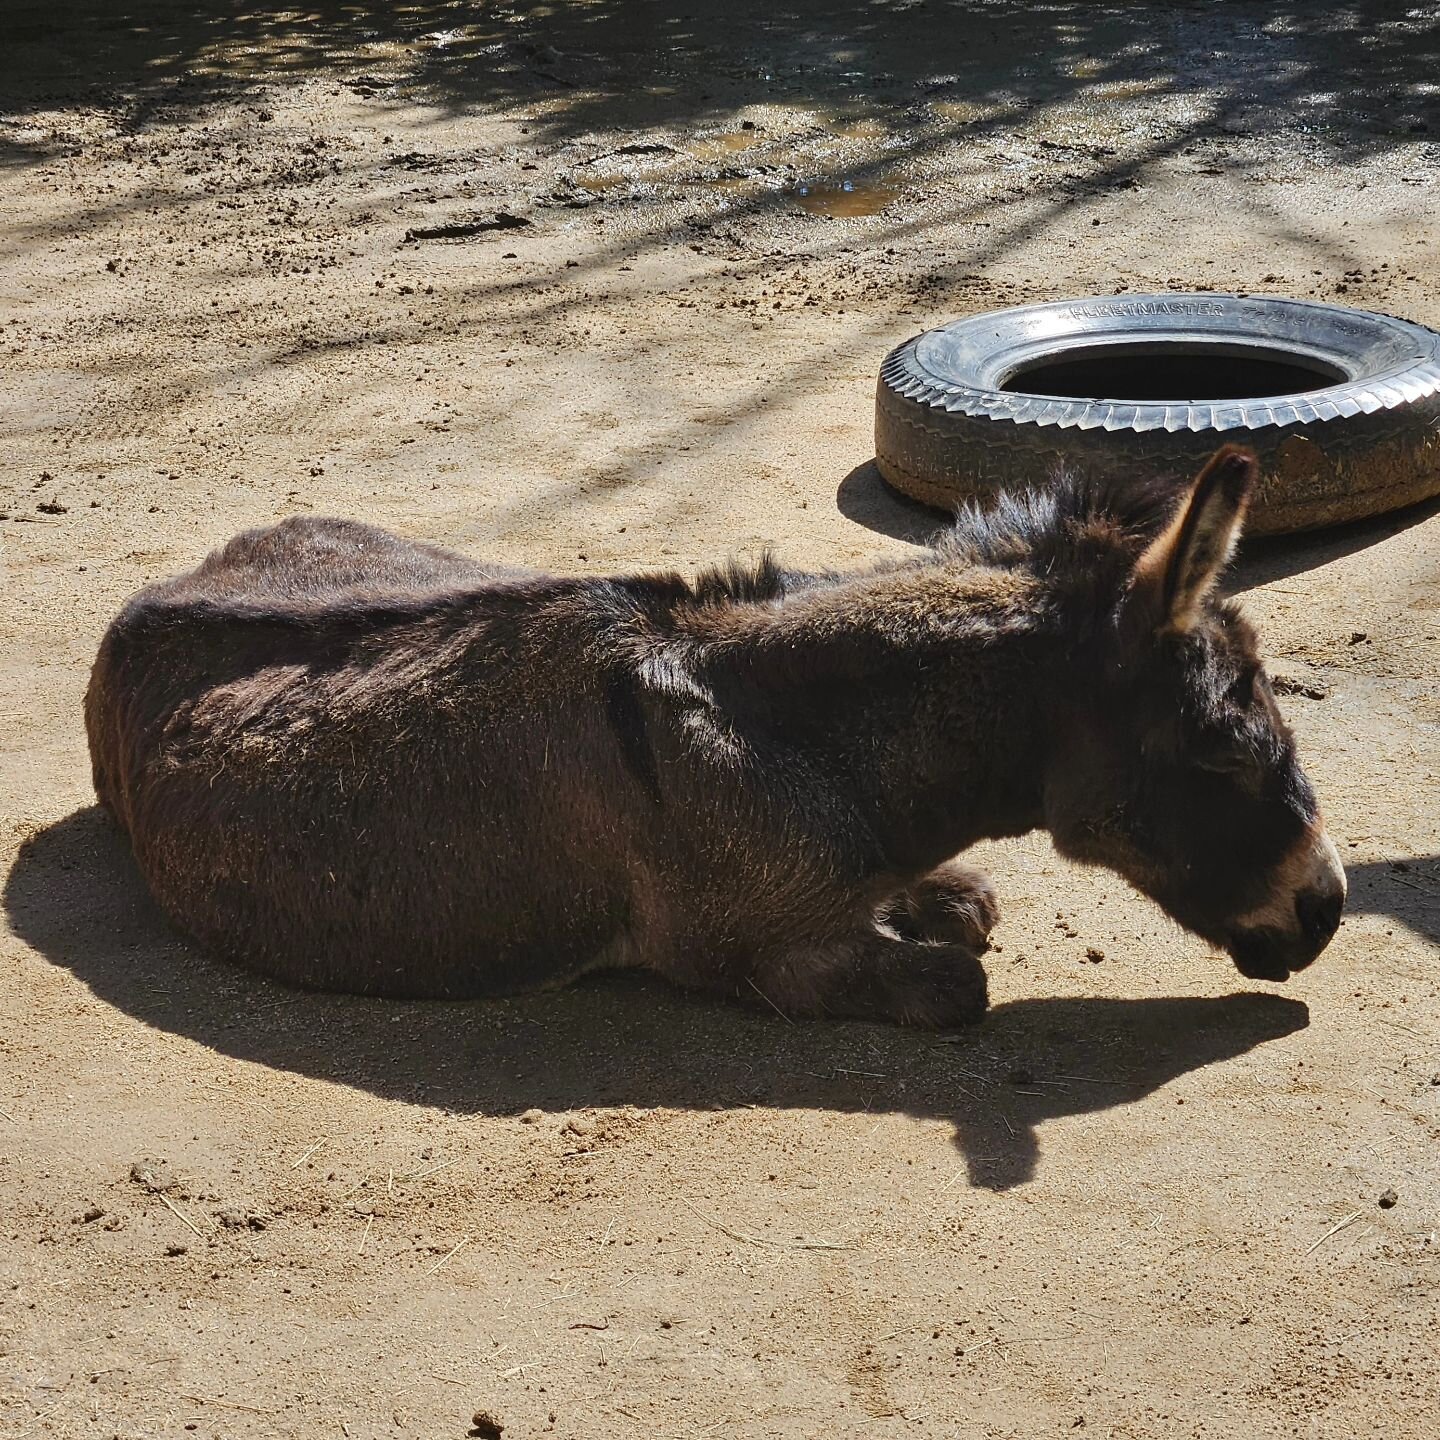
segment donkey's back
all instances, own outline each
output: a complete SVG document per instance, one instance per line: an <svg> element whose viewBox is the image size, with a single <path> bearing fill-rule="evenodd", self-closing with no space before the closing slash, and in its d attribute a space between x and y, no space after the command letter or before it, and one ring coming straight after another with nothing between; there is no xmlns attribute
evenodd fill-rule
<svg viewBox="0 0 1440 1440"><path fill-rule="evenodd" d="M621 623L623 608L577 583L489 565L350 521L299 518L238 536L189 574L147 588L130 601L104 636L85 703L97 795L129 832L140 866L162 906L208 948L299 984L367 993L435 996L501 992L573 973L582 960L602 961L622 934L629 829L623 759L603 724L594 643Z"/></svg>

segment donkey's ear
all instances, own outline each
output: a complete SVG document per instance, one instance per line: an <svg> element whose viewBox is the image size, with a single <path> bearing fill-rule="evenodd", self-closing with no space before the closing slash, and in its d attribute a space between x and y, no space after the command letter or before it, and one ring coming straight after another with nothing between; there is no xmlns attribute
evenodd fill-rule
<svg viewBox="0 0 1440 1440"><path fill-rule="evenodd" d="M1134 570L1134 591L1143 595L1159 630L1181 634L1195 626L1206 598L1231 555L1239 537L1244 514L1258 474L1258 463L1252 450L1228 444L1217 451L1198 474L1174 518L1141 555Z"/></svg>

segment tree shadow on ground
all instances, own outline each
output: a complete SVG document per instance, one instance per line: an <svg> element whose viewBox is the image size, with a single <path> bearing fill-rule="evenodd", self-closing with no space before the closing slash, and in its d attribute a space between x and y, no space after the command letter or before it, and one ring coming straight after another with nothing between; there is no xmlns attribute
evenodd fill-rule
<svg viewBox="0 0 1440 1440"><path fill-rule="evenodd" d="M945 1036L856 1023L795 1023L685 994L657 981L626 975L598 976L566 990L488 1002L408 1003L296 992L202 956L175 935L148 898L123 836L95 806L55 823L25 843L5 883L4 902L11 929L50 962L69 971L103 1000L140 1021L243 1061L345 1084L384 1097L466 1113L501 1114L625 1104L685 1109L814 1107L849 1112L900 1113L952 1122L973 1185L1002 1191L1031 1179L1040 1156L1039 1130L1048 1120L1130 1104L1185 1073L1228 1060L1307 1025L1306 1005L1274 994L1240 993L1217 998L1037 998L1000 1005L975 1029Z"/></svg>
<svg viewBox="0 0 1440 1440"><path fill-rule="evenodd" d="M450 0L319 0L313 5L198 6L183 0L9 0L0 55L0 163L26 166L103 151L128 179L11 228L18 248L105 234L110 222L284 189L324 214L356 184L385 196L410 179L464 194L479 165L490 178L471 199L533 205L534 237L555 235L582 209L596 219L595 244L565 273L579 284L639 255L710 237L720 254L733 244L749 276L800 276L817 256L832 261L854 248L857 231L807 215L803 242L779 250L744 227L794 209L801 185L898 185L926 203L881 211L861 234L865 243L926 254L925 273L896 280L928 306L949 289L959 310L974 307L963 280L1095 197L1134 191L1151 163L1193 154L1244 173L1257 161L1234 152L1260 136L1343 162L1418 140L1433 122L1440 19L1401 2L1357 5L1029 4L1016 0L798 0L781 10L749 0L718 7L687 0L600 0L578 7L523 0L487 8ZM154 375L144 355L133 358L147 385L137 408L174 409L193 393L334 351L373 348L394 356L434 338L416 315L383 310L297 328L289 306L252 321L244 362L226 348L207 377ZM478 263L466 285L488 344L483 298L513 300L513 329L558 322L575 303L573 292ZM378 141L394 115L409 127L418 108L428 120L509 118L508 136L439 125L432 151ZM809 358L759 378L738 412L747 418L806 392L815 363ZM268 106L299 81L321 81L347 97L323 152L313 107ZM908 540L908 521L874 483L839 497L856 522ZM631 148L638 171L612 191L585 191L586 166ZM275 175L248 159L257 128L290 141L292 166ZM1094 143L1104 116L1134 101L1148 116L1112 145ZM214 259L210 292L194 292L187 321L207 330L226 273ZM926 253L946 224L974 226L962 254ZM789 112L795 133L777 119L740 133L739 112L761 104ZM893 339L890 313L865 324L879 354ZM712 155L716 131L761 148ZM715 426L708 443L737 448L745 431ZM574 491L560 485L547 510L563 514ZM654 458L674 436L649 436L641 451ZM401 248L408 215L389 223ZM124 374L124 356L111 357L106 375ZM352 149L348 131L376 140ZM625 222L599 235L606 214Z"/></svg>
<svg viewBox="0 0 1440 1440"><path fill-rule="evenodd" d="M207 7L179 0L9 0L0 87L14 113L45 110L71 86L123 114L132 129L185 116L215 99L271 82L323 74L382 105L399 91L454 113L559 99L538 121L540 133L562 138L601 127L693 124L745 104L814 100L847 107L879 100L902 106L931 97L1045 104L1078 92L1140 86L1161 93L1224 92L1228 109L1264 107L1361 155L1425 130L1434 114L1433 76L1440 67L1440 18L1407 0L1335 4L1034 4L1019 0L798 0L782 8L754 0L715 6L689 0L595 0L580 7L525 0L484 7L447 0L319 0L302 8L276 2ZM109 83L96 87L92 72L97 60Z"/></svg>

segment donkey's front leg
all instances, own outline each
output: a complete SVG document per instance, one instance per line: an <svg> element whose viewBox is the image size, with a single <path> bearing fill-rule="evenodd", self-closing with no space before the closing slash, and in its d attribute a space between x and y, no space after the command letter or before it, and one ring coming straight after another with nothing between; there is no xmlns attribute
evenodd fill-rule
<svg viewBox="0 0 1440 1440"><path fill-rule="evenodd" d="M999 919L999 907L993 886L982 872L960 861L950 861L886 900L877 910L876 919L906 939L958 942L982 954L988 947L990 934Z"/></svg>
<svg viewBox="0 0 1440 1440"><path fill-rule="evenodd" d="M975 948L962 941L918 942L872 928L853 938L829 946L792 950L756 968L749 982L762 998L788 1017L813 1016L850 1017L889 1021L930 1028L945 1028L979 1021L988 1005L986 975Z"/></svg>

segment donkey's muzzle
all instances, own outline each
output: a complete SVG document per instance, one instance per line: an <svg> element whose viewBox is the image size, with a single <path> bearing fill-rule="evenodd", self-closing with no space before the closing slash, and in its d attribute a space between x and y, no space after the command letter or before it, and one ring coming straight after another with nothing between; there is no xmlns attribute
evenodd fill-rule
<svg viewBox="0 0 1440 1440"><path fill-rule="evenodd" d="M1285 888L1263 908L1240 921L1225 944L1241 973L1251 978L1281 982L1310 964L1327 946L1339 928L1347 889L1344 871L1332 841L1318 827L1292 863L1284 868L1297 884L1287 893Z"/></svg>
<svg viewBox="0 0 1440 1440"><path fill-rule="evenodd" d="M1326 947L1338 929L1344 902L1343 895L1306 893L1295 900L1297 926L1294 930L1265 927L1234 932L1227 946L1239 971L1249 978L1284 982L1291 974L1308 966Z"/></svg>

